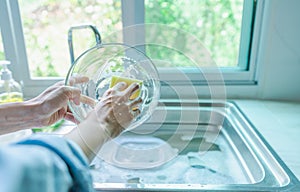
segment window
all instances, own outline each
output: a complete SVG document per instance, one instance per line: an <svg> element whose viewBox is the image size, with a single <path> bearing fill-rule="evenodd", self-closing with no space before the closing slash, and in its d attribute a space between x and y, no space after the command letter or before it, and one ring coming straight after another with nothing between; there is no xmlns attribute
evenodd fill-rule
<svg viewBox="0 0 300 192"><path fill-rule="evenodd" d="M92 0L82 1L41 0L27 1L29 0L19 0L19 4L22 21L30 73L32 78L39 77L65 77L70 66L70 61L68 44L67 39L68 30L71 26L84 23L91 23L97 26L102 34L110 33L114 30L120 30L122 26L121 19L121 0L110 0L106 1L100 0L96 1ZM75 49L76 53L75 57L94 45L93 33L87 30L79 30L74 32L73 36Z"/></svg>
<svg viewBox="0 0 300 192"><path fill-rule="evenodd" d="M164 85L165 91L162 91L166 98L172 98L179 93L186 93L185 97L190 98L190 92L184 88L191 86L195 87L198 97L209 91L208 85L245 85L256 85L255 72L255 61L250 59L256 55L254 51L250 54L254 29L255 8L257 1L251 0L229 0L225 1L213 0L202 1L193 0L189 1L179 0L174 1L162 0L155 1L147 0L137 3L137 1L129 1L136 3L134 4L124 0L123 10L127 10L131 9L132 14L128 13L123 13L123 18L125 35L124 38L126 43L126 37L132 45L135 45L145 52L155 63L159 70L161 79ZM134 24L138 25L133 29L129 29L126 34L126 27L131 28ZM262 0L259 5L262 6Z"/></svg>
<svg viewBox="0 0 300 192"><path fill-rule="evenodd" d="M193 35L204 45L212 55L212 59L216 62L217 66L224 67L236 67L238 64L238 59L240 40L240 34L242 23L243 0L222 1L216 0L203 1L195 0L191 0L187 1L183 0L172 1L160 0L157 1L145 0L145 23L158 23L167 25L178 29L175 34L178 39L178 36L187 37L180 34L184 31L192 36ZM162 58L170 57L170 52L162 47L153 47L149 46L147 52L151 57ZM185 61L183 57L173 58L172 66L181 66L185 67L190 65L189 61ZM177 43L184 44L180 46L188 47L186 39L183 39ZM167 33L165 38L172 38L172 34Z"/></svg>
<svg viewBox="0 0 300 192"><path fill-rule="evenodd" d="M181 68L186 74L190 74L190 78L194 81L202 80L198 74L194 75L192 71L199 73L207 67L211 67L220 68L223 72L224 78L229 81L236 80L249 80L253 77L245 77L251 73L245 74L245 72L249 72L249 59L250 53L254 4L254 0L229 0L225 1L213 0L206 1L192 0L187 1L183 0L172 1L162 0L157 1L145 0L145 23L158 23L169 27L162 27L156 34L152 34L156 38L162 36L160 41L173 46L172 47L146 45L146 53L152 58L164 61L157 63L159 67L164 68L168 67L168 71L175 66ZM146 31L146 43L148 38L151 38L151 34ZM204 55L203 59L196 56L202 51ZM194 48L196 44L198 44L198 48ZM165 78L170 80L172 78Z"/></svg>
<svg viewBox="0 0 300 192"><path fill-rule="evenodd" d="M213 84L242 85L247 85L255 83L255 62L250 60L256 52L251 52L256 3L256 0L228 0L224 1L216 0L178 0L174 1L168 0L100 0L74 1L44 0L5 0L0 2L0 17L2 17L1 28L7 29L3 37L15 42L5 46L5 51L14 65L14 72L25 84L25 95L35 95L46 87L65 76L70 65L70 58L68 50L67 38L68 28L75 24L86 23L94 23L99 30L104 42L117 40L111 39L113 32L119 32L123 29L122 37L118 40L138 47L153 59L158 68L164 89L174 86L183 86L190 84L198 86L207 85L207 74L213 74L208 78ZM75 57L94 44L92 34L85 31L77 31L74 35ZM126 32L126 28L137 27L133 30ZM196 41L201 43L200 47L194 46ZM185 75L182 80L178 75L179 73Z"/></svg>

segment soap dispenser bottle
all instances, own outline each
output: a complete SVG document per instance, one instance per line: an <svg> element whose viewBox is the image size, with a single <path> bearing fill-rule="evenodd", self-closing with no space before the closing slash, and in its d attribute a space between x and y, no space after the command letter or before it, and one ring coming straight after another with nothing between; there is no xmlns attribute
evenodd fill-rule
<svg viewBox="0 0 300 192"><path fill-rule="evenodd" d="M15 102L19 102L23 101L23 95L21 85L13 79L12 74L12 73L8 68L7 66L10 65L10 61L3 60L5 61L0 61L0 66L2 66L2 68L0 72L1 77L0 86L0 104L3 103Z"/></svg>

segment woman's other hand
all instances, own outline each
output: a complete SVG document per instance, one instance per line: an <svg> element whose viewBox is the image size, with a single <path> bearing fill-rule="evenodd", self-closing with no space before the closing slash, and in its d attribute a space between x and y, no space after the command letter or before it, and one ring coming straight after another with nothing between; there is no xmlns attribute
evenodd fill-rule
<svg viewBox="0 0 300 192"><path fill-rule="evenodd" d="M101 100L95 107L95 111L98 121L102 124L106 124L106 130L110 137L115 137L128 127L132 121L136 116L140 114L140 110L139 110L138 106L142 101L140 97L134 100L129 99L132 94L139 89L139 85L135 83L127 87L125 82L120 82L105 92Z"/></svg>
<svg viewBox="0 0 300 192"><path fill-rule="evenodd" d="M77 128L74 129L68 134L65 137L72 140L78 144L89 159L92 160L106 141L117 136L124 130L129 126L132 121L140 112L138 106L142 101L140 97L134 100L129 99L134 92L139 89L139 85L135 83L127 87L125 82L120 82L105 92L102 98L95 106L94 110L91 111L85 120L80 123Z"/></svg>
<svg viewBox="0 0 300 192"><path fill-rule="evenodd" d="M51 86L38 96L28 101L37 104L36 110L37 116L37 126L46 126L50 125L63 118L64 118L73 122L77 122L73 115L69 110L67 105L68 101L72 101L76 104L80 105L80 99L81 91L77 88L69 86L65 86L62 81ZM70 80L70 85L83 83L88 81L88 77L77 77Z"/></svg>

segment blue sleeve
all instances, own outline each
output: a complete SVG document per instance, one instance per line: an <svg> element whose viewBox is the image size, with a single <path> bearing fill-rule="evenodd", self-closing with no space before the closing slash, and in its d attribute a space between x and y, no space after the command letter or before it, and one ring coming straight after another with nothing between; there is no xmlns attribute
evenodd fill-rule
<svg viewBox="0 0 300 192"><path fill-rule="evenodd" d="M64 191L82 192L87 191L93 191L92 178L89 169L88 163L86 158L78 146L70 141L60 137L48 135L39 135L37 134L19 142L0 148L0 192L13 192L26 191L30 192L43 191L53 191L57 192Z"/></svg>

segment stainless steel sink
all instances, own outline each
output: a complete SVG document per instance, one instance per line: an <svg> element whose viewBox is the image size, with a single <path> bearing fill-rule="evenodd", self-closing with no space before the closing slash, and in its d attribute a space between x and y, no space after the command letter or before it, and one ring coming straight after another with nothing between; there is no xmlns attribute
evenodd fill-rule
<svg viewBox="0 0 300 192"><path fill-rule="evenodd" d="M187 101L182 103L170 102L164 102L164 105L159 106L149 121L133 131L125 133L105 145L91 164L95 189L103 191L123 190L148 191L300 191L300 183L294 175L233 102L191 102Z"/></svg>

